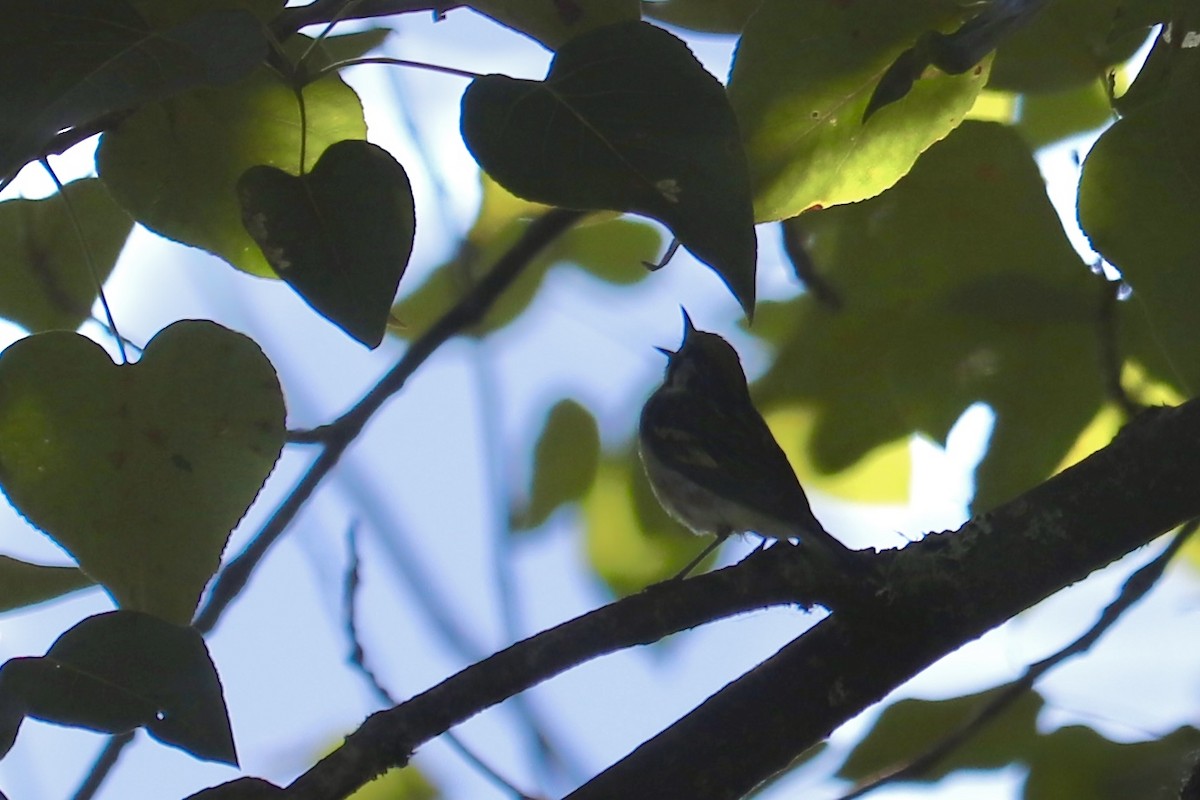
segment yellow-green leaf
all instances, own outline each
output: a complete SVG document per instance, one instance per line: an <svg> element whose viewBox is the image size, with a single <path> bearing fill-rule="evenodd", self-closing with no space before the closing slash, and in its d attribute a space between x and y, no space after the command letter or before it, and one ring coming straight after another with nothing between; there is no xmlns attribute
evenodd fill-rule
<svg viewBox="0 0 1200 800"><path fill-rule="evenodd" d="M122 608L145 611L184 625L189 622L203 588L216 569L230 532L254 499L278 457L284 436L284 410L279 384L270 363L252 340L207 321L182 321L167 327L149 342L139 363L116 366L101 347L76 333L54 332L33 335L7 348L0 359L0 482L13 506L73 555L86 573L105 586Z"/></svg>

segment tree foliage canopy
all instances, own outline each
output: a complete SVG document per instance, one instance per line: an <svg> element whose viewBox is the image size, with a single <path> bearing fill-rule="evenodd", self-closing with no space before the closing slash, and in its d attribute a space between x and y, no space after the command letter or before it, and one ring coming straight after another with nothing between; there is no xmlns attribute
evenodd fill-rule
<svg viewBox="0 0 1200 800"><path fill-rule="evenodd" d="M0 356L0 485L15 509L73 557L79 569L1 560L0 610L18 609L99 583L117 608L66 629L44 655L12 659L0 669L0 750L8 753L26 716L122 736L137 728L198 758L238 763L221 682L204 640L298 511L380 409L449 338L485 338L524 317L551 270L577 269L608 288L643 284L656 268L708 277L693 261L669 258L679 246L716 275L772 357L752 390L805 483L860 503L905 499L912 437L942 442L969 406L985 402L996 416L967 526L896 551L862 554L858 575L814 575L799 547L775 546L731 569L661 586L696 549L652 498L632 446L602 436L594 407L556 396L535 443L530 487L506 509L512 533L533 530L576 503L591 568L619 600L522 641L375 717L286 789L248 778L196 797L344 798L460 721L583 661L748 609L787 603L827 607L829 618L570 796L574 798L743 797L922 668L1065 586L1200 514L1200 410L1182 403L1199 383L1200 284L1193 254L1200 196L1200 15L1192 5L1155 0L822 0L318 1L286 8L282 0L9 0L0 37L0 183L98 135L94 172L45 199L0 201L0 315L29 332ZM210 267L286 283L315 313L366 349L403 340L403 356L348 411L312 430L287 430L281 381L257 342L215 321L177 320L139 348L123 339L102 289L134 225L215 256ZM341 73L353 66L430 69L462 77L461 137L482 171L482 199L475 221L444 263L410 278L407 267L423 230L409 165L368 138L363 102ZM1026 764L1026 797L1169 797L1200 737L1191 727L1140 745L1118 745L1081 726L1040 734L1033 723L1042 700L1029 692L1006 705L996 726L923 774L929 781L956 769ZM389 22L414 13L484 14L553 51L543 78L475 73L381 55ZM840 769L858 781L903 758L906 732L951 729L988 699L894 704ZM1084 262L1049 199L1035 151L1105 126L1078 172L1078 221L1098 259ZM311 451L309 467L239 554L225 553L231 532L258 497L287 444ZM779 241L805 292L759 302L759 253ZM703 32L738 37L728 75L713 76L688 47ZM102 307L111 348L74 332ZM432 786L413 776L396 797L434 797ZM1136 74L1125 63L1150 39L1148 58Z"/></svg>

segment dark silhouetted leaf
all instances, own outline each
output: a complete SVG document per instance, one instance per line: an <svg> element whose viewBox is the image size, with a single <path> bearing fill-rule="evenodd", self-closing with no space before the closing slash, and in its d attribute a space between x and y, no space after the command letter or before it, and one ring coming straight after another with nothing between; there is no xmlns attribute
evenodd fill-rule
<svg viewBox="0 0 1200 800"><path fill-rule="evenodd" d="M748 314L753 312L756 246L745 161L736 122L721 84L701 67L682 40L644 22L607 26L572 40L559 50L543 83L490 74L472 82L463 97L462 129L465 142L481 166L504 187L521 198L563 207L631 211L663 221L688 250L719 273Z"/></svg>
<svg viewBox="0 0 1200 800"><path fill-rule="evenodd" d="M61 131L83 125L106 114L165 98L199 84L227 84L248 73L267 53L261 25L250 13L238 10L219 10L196 15L166 30L153 30L125 0L45 0L6 16L0 31L0 92L6 100L0 122L0 178L11 176L25 163L38 157L52 138Z"/></svg>
<svg viewBox="0 0 1200 800"><path fill-rule="evenodd" d="M412 249L415 230L414 203L406 171L387 151L364 140L346 140L330 146L321 156L312 171L298 177L271 166L252 166L237 183L244 224L274 269L312 308L364 345L375 348L385 335L389 311Z"/></svg>
<svg viewBox="0 0 1200 800"><path fill-rule="evenodd" d="M269 165L300 173L301 139L306 141L304 170L310 169L328 146L344 139L363 139L367 133L361 105L356 94L336 75L304 85L305 125L302 129L298 100L291 85L275 71L263 65L231 87L201 87L140 109L103 136L96 157L98 173L116 200L141 224L165 237L210 251L242 271L261 276L276 276L242 223L236 184L247 169L257 165ZM286 50L297 59L311 39L292 36Z"/></svg>
<svg viewBox="0 0 1200 800"><path fill-rule="evenodd" d="M180 626L140 612L116 611L89 617L60 636L44 657L10 659L0 670L0 753L10 749L22 717L117 734L143 725L154 738L204 759L236 764L237 759L220 682L201 635L191 627Z"/></svg>

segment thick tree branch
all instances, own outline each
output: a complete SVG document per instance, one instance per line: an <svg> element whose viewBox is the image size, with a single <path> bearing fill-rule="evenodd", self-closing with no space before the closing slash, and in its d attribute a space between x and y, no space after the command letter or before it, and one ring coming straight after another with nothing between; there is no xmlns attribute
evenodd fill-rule
<svg viewBox="0 0 1200 800"><path fill-rule="evenodd" d="M866 603L837 610L833 616L718 693L674 725L569 796L573 800L646 800L675 797L709 800L739 798L781 770L837 727L937 660L1036 603L1200 513L1200 400L1183 406L1144 413L1104 450L994 511L977 517L956 534L940 534L899 552L886 565L886 586Z"/></svg>
<svg viewBox="0 0 1200 800"><path fill-rule="evenodd" d="M288 800L330 800L345 797L361 785L392 766L405 766L416 747L481 711L589 659L636 645L655 642L670 634L737 613L784 603L837 605L858 589L842 576L814 574L803 548L784 545L756 553L739 565L685 581L664 583L526 639L468 668L431 689L394 708L371 716L343 745L291 785L285 795ZM873 558L864 554L864 563Z"/></svg>

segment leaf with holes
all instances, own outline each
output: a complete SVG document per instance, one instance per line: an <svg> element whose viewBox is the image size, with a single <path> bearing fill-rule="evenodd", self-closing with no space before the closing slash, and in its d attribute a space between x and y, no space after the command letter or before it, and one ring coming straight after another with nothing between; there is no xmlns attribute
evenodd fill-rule
<svg viewBox="0 0 1200 800"><path fill-rule="evenodd" d="M141 612L117 611L89 617L62 634L43 657L13 658L0 667L0 757L10 750L24 717L109 733L122 733L144 725L153 738L202 758L236 765L237 758L220 681L202 636L192 627L176 625Z"/></svg>
<svg viewBox="0 0 1200 800"><path fill-rule="evenodd" d="M116 366L99 345L75 333L53 332L26 337L0 355L0 482L14 507L74 556L87 574L105 586L122 608L149 612L178 623L189 622L203 588L216 569L229 534L257 494L278 457L284 437L284 407L275 370L254 342L209 321L176 322L152 338L137 364Z"/></svg>
<svg viewBox="0 0 1200 800"><path fill-rule="evenodd" d="M344 140L328 147L311 171L298 177L271 166L257 166L247 170L237 184L244 224L273 268L311 307L355 339L373 349L383 340L391 304L411 253L415 230L414 201L405 169L383 149L363 140Z"/></svg>
<svg viewBox="0 0 1200 800"><path fill-rule="evenodd" d="M756 246L747 166L736 121L722 85L705 70L680 39L643 21L606 26L571 40L557 52L545 81L520 80L501 75L487 75L474 80L463 96L461 125L465 143L481 166L505 188L523 199L564 207L636 212L663 222L690 252L718 273L747 312L753 311Z"/></svg>

